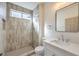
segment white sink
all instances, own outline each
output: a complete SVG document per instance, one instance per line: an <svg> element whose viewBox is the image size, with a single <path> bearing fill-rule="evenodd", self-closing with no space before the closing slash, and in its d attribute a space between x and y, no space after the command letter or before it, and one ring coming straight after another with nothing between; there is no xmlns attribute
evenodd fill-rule
<svg viewBox="0 0 79 59"><path fill-rule="evenodd" d="M66 45L70 45L70 42L65 42L61 40L52 40L51 42L55 44L62 45L62 46Z"/></svg>

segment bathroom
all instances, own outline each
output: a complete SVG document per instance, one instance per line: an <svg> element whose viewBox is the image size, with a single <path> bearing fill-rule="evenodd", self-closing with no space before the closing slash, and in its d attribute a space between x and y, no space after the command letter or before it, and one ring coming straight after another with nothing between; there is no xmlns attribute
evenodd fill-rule
<svg viewBox="0 0 79 59"><path fill-rule="evenodd" d="M78 8L79 10L79 3L77 2L0 2L0 55L3 56L79 56L79 45L78 47L79 41L79 34L78 32L79 30L78 25L79 27L78 19L79 15L78 12L79 14ZM65 30L62 24L65 22L60 22L63 20L59 20L64 18L64 13L67 19L66 20L72 19L73 18L68 18L68 16L73 17L77 16L76 17L75 21L69 23L69 22L68 21L67 26L68 24L72 27L64 26L68 28L66 29ZM57 27L60 25L62 27ZM73 25L71 25L71 24L75 24ZM64 11L66 12L63 12ZM58 18L59 17L61 18ZM58 23L59 22L61 23Z"/></svg>

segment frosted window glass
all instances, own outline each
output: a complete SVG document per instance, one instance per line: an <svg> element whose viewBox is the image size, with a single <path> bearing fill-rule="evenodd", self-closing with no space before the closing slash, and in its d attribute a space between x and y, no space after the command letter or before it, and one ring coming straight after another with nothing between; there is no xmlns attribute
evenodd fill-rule
<svg viewBox="0 0 79 59"><path fill-rule="evenodd" d="M10 12L10 16L12 17L21 18L29 20L31 20L32 16L31 18L31 14L26 13L19 11L18 11L11 9Z"/></svg>
<svg viewBox="0 0 79 59"><path fill-rule="evenodd" d="M22 18L21 15L23 14L21 12L13 10L10 11L10 16L18 18Z"/></svg>
<svg viewBox="0 0 79 59"><path fill-rule="evenodd" d="M31 20L31 14L22 13L24 14L22 15L24 19Z"/></svg>

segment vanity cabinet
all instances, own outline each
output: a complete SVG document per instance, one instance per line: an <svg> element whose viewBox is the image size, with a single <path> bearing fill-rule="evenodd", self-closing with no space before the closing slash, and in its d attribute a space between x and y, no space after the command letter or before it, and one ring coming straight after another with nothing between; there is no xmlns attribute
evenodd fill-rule
<svg viewBox="0 0 79 59"><path fill-rule="evenodd" d="M63 50L59 48L49 44L45 42L43 43L44 47L44 52L45 56L75 56L75 55L67 51Z"/></svg>

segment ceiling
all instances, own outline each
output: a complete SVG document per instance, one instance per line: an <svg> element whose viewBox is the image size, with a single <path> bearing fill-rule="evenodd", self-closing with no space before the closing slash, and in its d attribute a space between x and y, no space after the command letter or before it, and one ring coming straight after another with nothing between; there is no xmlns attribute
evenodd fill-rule
<svg viewBox="0 0 79 59"><path fill-rule="evenodd" d="M32 10L39 4L36 2L12 2L12 3L23 7L28 9Z"/></svg>

